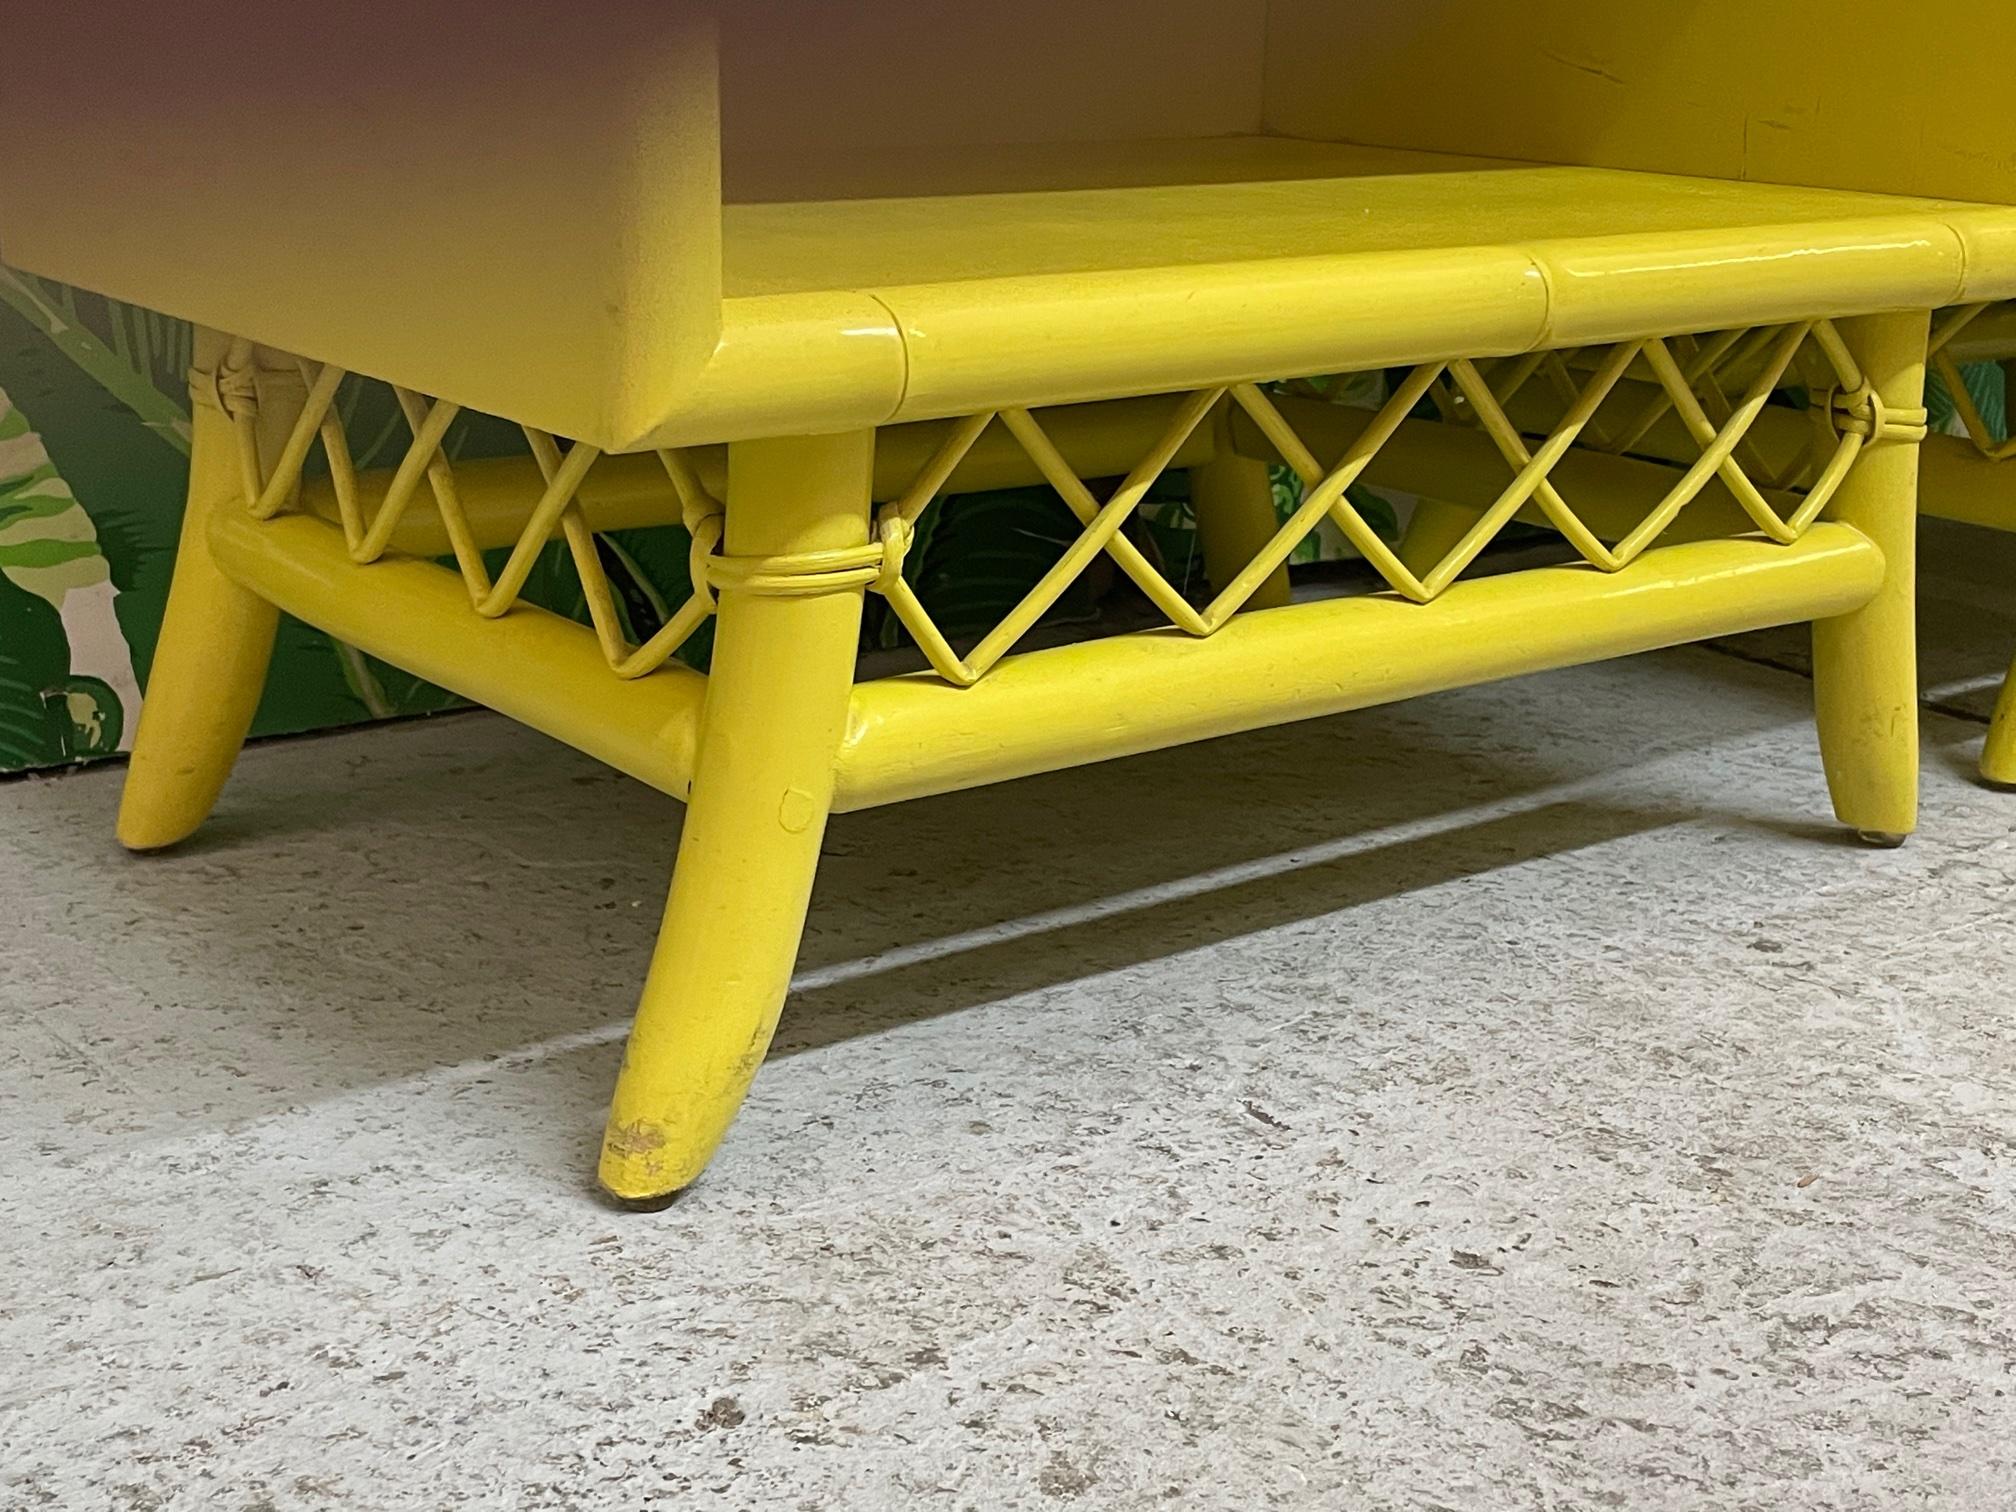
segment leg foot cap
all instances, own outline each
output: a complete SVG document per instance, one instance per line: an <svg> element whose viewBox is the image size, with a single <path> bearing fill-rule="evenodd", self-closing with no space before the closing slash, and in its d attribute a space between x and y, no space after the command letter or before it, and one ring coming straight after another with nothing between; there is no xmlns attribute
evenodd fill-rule
<svg viewBox="0 0 2016 1512"><path fill-rule="evenodd" d="M1896 849L1902 847L1908 837L1905 833L1871 830L1859 830L1855 833L1862 844L1877 849Z"/></svg>
<svg viewBox="0 0 2016 1512"><path fill-rule="evenodd" d="M664 1211L674 1205L687 1189L683 1188L662 1195L633 1197L618 1195L601 1187L600 1194L605 1203L621 1211L635 1213L652 1213Z"/></svg>

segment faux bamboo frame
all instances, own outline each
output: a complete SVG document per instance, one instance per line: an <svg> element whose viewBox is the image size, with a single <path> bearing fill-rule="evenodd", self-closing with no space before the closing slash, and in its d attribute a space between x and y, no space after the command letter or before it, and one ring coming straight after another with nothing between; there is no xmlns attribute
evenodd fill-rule
<svg viewBox="0 0 2016 1512"><path fill-rule="evenodd" d="M249 727L282 610L554 735L688 803L666 915L611 1106L599 1176L623 1202L660 1203L698 1177L760 1066L785 998L828 814L1768 624L1813 622L1818 736L1836 813L1852 831L1895 844L1917 823L1913 538L1932 309L2016 298L2016 174L1942 125L1940 80L1894 66L1940 19L1870 37L1806 6L1711 0L1677 8L1439 0L1407 11L1367 0L1003 0L943 25L904 2L638 6L503 0L475 31L430 5L387 10L367 29L285 8L142 9L112 48L86 7L35 7L19 34L39 65L16 82L24 151L0 162L6 251L25 266L198 321L190 506L118 825L136 851L175 844L210 812ZM949 490L1040 481L1055 488L1082 531L1004 622L970 645L942 634L904 572L918 519ZM689 531L694 598L646 633L624 623L599 568L596 532L664 522ZM1103 557L1168 621L1162 630L1018 653L1065 587ZM1195 603L1159 573L1123 528L1155 478L1188 469L1214 595ZM353 374L395 385L413 440L395 469L360 472L331 401ZM1284 562L1326 519L1352 540L1388 591L1355 599L1292 603ZM866 594L884 595L930 669L857 684L858 631ZM1552 525L1580 563L1479 579L1478 555L1516 518ZM579 571L591 625L573 625L519 601L531 562L556 542ZM454 464L441 444L464 408L522 425L527 460ZM1353 485L1379 482L1438 500L1397 551L1352 507ZM1357 412L1283 393L1283 381L1381 370L1388 398ZM674 654L711 615L715 649L704 679ZM1276 519L1269 466L1300 476L1302 505ZM1950 71L1971 81L2010 51L1985 41ZM1926 117L1906 153L1890 119ZM1773 399L1797 378L1804 411Z"/></svg>
<svg viewBox="0 0 2016 1512"><path fill-rule="evenodd" d="M1653 338L1499 364L1431 360L1415 366L1376 413L1233 387L863 432L604 459L534 432L530 458L450 465L437 403L403 393L415 440L397 469L357 473L333 421L333 371L209 332L200 341L191 503L166 629L121 814L121 839L138 850L173 844L197 826L220 790L258 695L275 615L282 610L559 738L693 805L660 947L612 1111L601 1179L624 1200L653 1202L691 1182L723 1134L775 1028L826 815L1772 623L1817 621L1823 746L1839 812L1852 828L1890 843L1915 823L1915 769L1908 568L1926 317L1787 324L1726 338ZM934 670L855 684L851 666L864 593L904 594L900 549L908 521L948 489L1048 480L1077 499L1087 532L1053 577L1066 582L1102 551L1139 573L1118 526L1155 476L1188 468L1223 592L1198 610L1149 573L1149 599L1174 611L1172 628L1020 654L977 660L942 646ZM584 627L497 595L513 581L479 566L485 548L523 555L560 540L591 573L595 531L683 521L694 531L697 604L721 620L709 677L662 655L645 667L615 626ZM1437 561L1408 568L1368 531L1345 490L1361 479L1439 488L1480 506ZM1395 583L1391 594L1285 605L1280 563L1320 518L1336 519ZM1507 521L1537 510L1584 547L1585 563L1467 581L1462 572ZM1835 397L1810 421L1761 402L1799 361L1833 371ZM1519 429L1520 390L1545 365L1572 396L1543 439ZM1695 458L1685 467L1601 447L1605 426L1660 435ZM1283 458L1304 476L1309 502L1287 523L1275 521L1267 468ZM1748 353L1751 392L1736 402L1702 380L1714 351ZM1790 418L1811 473L1784 487L1764 454L1791 451ZM1123 480L1103 504L1078 479L1118 473ZM317 440L330 451L326 476L303 466Z"/></svg>

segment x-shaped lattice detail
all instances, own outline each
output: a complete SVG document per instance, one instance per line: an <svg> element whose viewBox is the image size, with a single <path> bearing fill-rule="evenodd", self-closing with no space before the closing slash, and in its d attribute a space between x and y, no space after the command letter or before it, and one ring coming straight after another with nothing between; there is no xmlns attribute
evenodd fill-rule
<svg viewBox="0 0 2016 1512"><path fill-rule="evenodd" d="M495 579L484 564L442 445L459 408L394 387L413 438L376 509L367 516L336 400L342 370L302 363L308 402L269 472L261 469L252 412L228 375L206 377L236 420L245 495L255 516L271 517L292 498L312 443L322 443L346 547L360 565L380 559L423 483L428 487L475 612L495 618L516 604L540 553L558 535L567 544L602 651L619 676L639 677L663 665L714 611L717 591L802 595L860 588L882 593L939 675L962 687L976 681L1013 649L1100 554L1108 555L1175 628L1201 638L1221 629L1327 517L1397 594L1423 604L1444 593L1513 518L1531 505L1596 569L1614 573L1638 558L1717 479L1766 538L1795 542L1827 508L1863 447L1880 440L1923 438L1924 411L1887 411L1833 324L1825 320L1691 337L1648 338L1577 352L1540 352L1498 362L1487 373L1468 357L1414 367L1333 462L1321 462L1264 387L1248 382L1175 396L1164 430L1106 499L1097 499L1028 408L1004 408L957 420L902 496L878 510L873 539L856 548L754 559L720 554L724 506L705 490L690 455L677 449L658 452L692 541L692 596L642 647L629 644L578 493L600 452L524 428L545 486ZM921 514L940 496L983 433L1001 424L1080 522L1082 532L1004 618L961 656L938 627L902 572ZM1123 528L1193 434L1223 404L1235 405L1304 484L1303 500L1262 549L1201 608L1187 599L1125 534ZM1379 453L1426 400L1450 423L1476 426L1487 434L1513 476L1444 559L1418 576L1352 505L1350 493ZM1551 475L1574 447L1628 453L1668 415L1677 417L1699 454L1628 533L1610 545L1583 521ZM1774 474L1746 443L1758 416L1795 370L1820 396L1814 446ZM1524 435L1505 408L1533 378L1543 376L1564 408L1544 438ZM1626 375L1642 367L1657 387L1616 425L1604 416ZM1783 495L1797 476L1811 480L1791 510L1781 513L1764 490Z"/></svg>
<svg viewBox="0 0 2016 1512"><path fill-rule="evenodd" d="M2016 457L2016 436L1997 440L1993 429L1976 404L1959 366L1948 349L1953 340L1991 305L1979 304L1950 310L1935 330L1930 343L1930 361L1952 400L1967 436L1982 456L1998 461Z"/></svg>

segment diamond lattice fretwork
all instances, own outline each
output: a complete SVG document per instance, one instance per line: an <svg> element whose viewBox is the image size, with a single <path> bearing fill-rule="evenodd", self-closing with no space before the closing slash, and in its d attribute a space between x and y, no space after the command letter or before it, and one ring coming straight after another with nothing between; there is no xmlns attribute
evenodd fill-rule
<svg viewBox="0 0 2016 1512"><path fill-rule="evenodd" d="M1818 321L1524 355L1485 365L1464 357L1408 370L1337 457L1320 459L1267 388L1250 382L1172 396L1164 428L1107 498L1097 498L1029 408L1006 408L957 420L906 490L876 513L874 538L859 547L787 557L741 558L721 554L723 504L709 494L689 452L657 452L692 543L692 595L642 646L629 643L578 492L601 453L527 427L525 437L544 481L500 570L488 571L443 444L459 410L452 403L394 389L413 439L370 512L335 402L343 371L303 362L308 403L270 469L261 469L251 406L250 348L240 344L222 372L195 377L236 419L246 504L260 518L280 512L295 495L309 451L319 441L327 459L338 519L352 560L364 566L385 556L400 521L426 487L477 615L498 617L516 605L541 552L558 537L579 575L592 626L616 675L630 679L659 669L714 611L717 592L804 594L858 587L881 593L942 678L971 685L1012 650L1100 554L1111 558L1176 630L1205 638L1226 624L1326 518L1334 524L1397 595L1425 605L1440 596L1521 511L1536 511L1595 569L1614 573L1638 558L1717 480L1766 539L1794 542L1824 513L1863 448L1877 441L1921 439L1925 412L1886 410L1832 322ZM1000 425L1079 520L1082 532L1013 609L962 655L939 629L902 571L918 522L984 434ZM1228 405L1303 482L1301 503L1248 565L1201 606L1186 598L1124 533L1126 523L1196 431ZM1402 427L1430 424L1479 428L1502 457L1509 481L1462 538L1424 574L1410 569L1351 504L1351 489ZM1674 465L1671 486L1622 537L1605 541L1565 496L1556 471L1572 450L1633 454L1653 428L1677 420L1695 455ZM1811 395L1812 438L1802 453L1771 467L1753 444L1752 429L1775 394L1796 386ZM1551 392L1553 421L1543 434L1521 429L1507 409L1536 380Z"/></svg>
<svg viewBox="0 0 2016 1512"><path fill-rule="evenodd" d="M1993 306L1979 304L1956 309L1948 313L1933 332L1929 362L1949 395L1968 438L1982 456L2000 462L2016 456L2016 437L1998 438L1992 425L1981 413L1959 364L1949 350L1953 340Z"/></svg>

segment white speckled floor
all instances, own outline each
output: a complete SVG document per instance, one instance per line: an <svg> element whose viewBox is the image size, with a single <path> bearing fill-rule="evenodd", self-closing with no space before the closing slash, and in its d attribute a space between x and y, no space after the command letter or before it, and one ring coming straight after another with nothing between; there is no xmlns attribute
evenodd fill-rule
<svg viewBox="0 0 2016 1512"><path fill-rule="evenodd" d="M677 806L487 715L254 749L201 842L157 860L123 858L109 840L116 771L0 788L0 1507L158 1509L1052 1508L1998 1510L2016 1506L2016 800L1967 781L1979 721L1929 712L1926 833L1894 854L1836 842L1788 638L1764 636L1733 656L1697 649L1477 691L839 821L780 1045L706 1182L666 1214L615 1214L589 1191L593 1146L679 823ZM1937 707L1979 715L2016 633L2016 542L1935 530L1927 674Z"/></svg>

